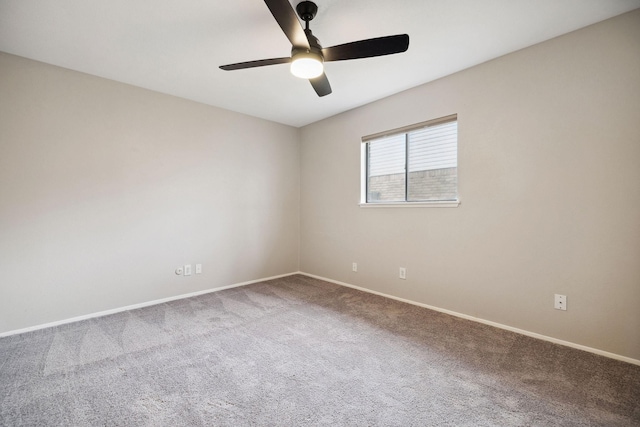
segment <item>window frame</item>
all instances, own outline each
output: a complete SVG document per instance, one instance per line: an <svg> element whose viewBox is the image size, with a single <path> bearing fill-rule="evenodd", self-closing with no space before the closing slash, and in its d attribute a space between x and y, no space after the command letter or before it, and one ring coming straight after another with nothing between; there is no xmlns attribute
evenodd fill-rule
<svg viewBox="0 0 640 427"><path fill-rule="evenodd" d="M455 200L413 201L403 200L405 201L371 202L367 202L369 169L369 142L376 139L401 134L405 134L406 139L409 132L423 128L454 121L458 121L458 114L452 114L447 116L394 129L365 136L361 138L361 186L359 206L368 208L421 207L458 207L460 204L459 192ZM409 154L407 149L405 149L405 192L407 189L409 174L406 168ZM456 139L456 151L458 151L458 144L459 138Z"/></svg>

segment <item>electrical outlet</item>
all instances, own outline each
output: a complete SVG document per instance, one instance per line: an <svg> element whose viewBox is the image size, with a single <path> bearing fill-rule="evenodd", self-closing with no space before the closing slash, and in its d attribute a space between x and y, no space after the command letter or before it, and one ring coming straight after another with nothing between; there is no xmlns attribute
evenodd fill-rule
<svg viewBox="0 0 640 427"><path fill-rule="evenodd" d="M357 272L358 271L358 267L356 262L352 263L352 270L353 272Z"/></svg>
<svg viewBox="0 0 640 427"><path fill-rule="evenodd" d="M402 267L400 267L399 270L399 278L402 279L406 279L406 268Z"/></svg>
<svg viewBox="0 0 640 427"><path fill-rule="evenodd" d="M567 297L564 295L555 294L554 299L554 308L558 310L561 310L566 311L567 309Z"/></svg>
<svg viewBox="0 0 640 427"><path fill-rule="evenodd" d="M189 264L184 266L184 276L188 276L192 274L192 266Z"/></svg>
<svg viewBox="0 0 640 427"><path fill-rule="evenodd" d="M195 269L195 274L201 274L202 272L202 264L196 264Z"/></svg>
<svg viewBox="0 0 640 427"><path fill-rule="evenodd" d="M183 273L183 267L178 267L177 269L176 267L175 274L178 275L182 275Z"/></svg>

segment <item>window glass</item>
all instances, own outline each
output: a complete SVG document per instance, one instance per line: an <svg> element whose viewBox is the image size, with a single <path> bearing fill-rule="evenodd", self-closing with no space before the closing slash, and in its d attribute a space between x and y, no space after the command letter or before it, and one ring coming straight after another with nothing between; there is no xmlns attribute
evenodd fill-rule
<svg viewBox="0 0 640 427"><path fill-rule="evenodd" d="M407 131L400 131L365 141L366 147L366 203L406 202L452 201L457 199L457 117L449 120L439 120L412 127Z"/></svg>
<svg viewBox="0 0 640 427"><path fill-rule="evenodd" d="M453 200L457 199L457 122L449 122L414 131L408 133L408 162L407 201Z"/></svg>
<svg viewBox="0 0 640 427"><path fill-rule="evenodd" d="M368 201L405 201L405 187L406 139L404 134L384 138L370 142L368 148Z"/></svg>

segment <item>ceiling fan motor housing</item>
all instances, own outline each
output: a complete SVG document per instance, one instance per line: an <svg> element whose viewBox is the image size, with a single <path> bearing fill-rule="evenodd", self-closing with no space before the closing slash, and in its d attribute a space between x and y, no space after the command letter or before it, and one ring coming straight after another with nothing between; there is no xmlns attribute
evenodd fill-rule
<svg viewBox="0 0 640 427"><path fill-rule="evenodd" d="M305 30L305 32L309 43L310 49L293 46L291 52L292 57L299 53L313 53L323 59L322 47L318 39L312 34L311 30Z"/></svg>

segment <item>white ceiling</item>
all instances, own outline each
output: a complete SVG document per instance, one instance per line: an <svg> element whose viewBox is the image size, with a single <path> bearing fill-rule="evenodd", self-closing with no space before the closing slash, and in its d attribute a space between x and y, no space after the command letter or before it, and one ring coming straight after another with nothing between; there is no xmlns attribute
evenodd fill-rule
<svg viewBox="0 0 640 427"><path fill-rule="evenodd" d="M591 24L640 7L639 0L315 0L320 10L310 27L325 47L368 38L405 33L410 35L410 49L405 53L383 57L327 63L325 69L333 89L333 94L318 98L309 83L290 75L287 64L236 71L221 71L219 65L258 59L289 56L291 46L262 0L0 0L0 50L9 53L176 96L298 127L305 125ZM294 6L301 0L291 0Z"/></svg>

